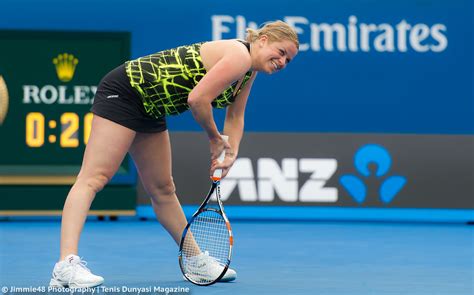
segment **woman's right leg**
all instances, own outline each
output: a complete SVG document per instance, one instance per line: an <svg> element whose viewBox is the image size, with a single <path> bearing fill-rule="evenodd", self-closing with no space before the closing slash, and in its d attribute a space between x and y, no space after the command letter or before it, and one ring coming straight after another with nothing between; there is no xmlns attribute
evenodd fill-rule
<svg viewBox="0 0 474 295"><path fill-rule="evenodd" d="M123 160L129 148L135 137L136 132L104 118L94 115L92 123L91 133L86 147L81 169L74 184L67 197L62 214L60 254L60 261L70 254L77 255L80 235L84 225L88 212L97 192L98 192L105 186L115 173Z"/></svg>

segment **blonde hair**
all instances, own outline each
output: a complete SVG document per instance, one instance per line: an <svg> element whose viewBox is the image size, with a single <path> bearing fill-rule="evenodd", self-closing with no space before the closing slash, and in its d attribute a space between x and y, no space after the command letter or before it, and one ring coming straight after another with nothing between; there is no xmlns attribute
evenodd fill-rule
<svg viewBox="0 0 474 295"><path fill-rule="evenodd" d="M246 41L251 43L255 41L263 35L266 35L270 41L274 42L275 41L288 40L292 42L299 48L299 43L298 36L295 30L290 26L286 23L280 20L276 20L278 21L273 21L264 23L262 27L256 30L249 28L245 31L247 31Z"/></svg>

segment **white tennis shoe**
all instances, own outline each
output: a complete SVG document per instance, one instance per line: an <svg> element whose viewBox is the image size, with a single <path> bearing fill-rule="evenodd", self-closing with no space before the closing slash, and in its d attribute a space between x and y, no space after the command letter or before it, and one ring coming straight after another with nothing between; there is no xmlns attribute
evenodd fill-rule
<svg viewBox="0 0 474 295"><path fill-rule="evenodd" d="M50 281L50 287L56 287L61 288L65 287L74 288L81 288L94 287L102 284L105 280L100 276L94 275L86 266L86 262L76 255L69 255L62 261L56 263L52 273L52 277Z"/></svg>
<svg viewBox="0 0 474 295"><path fill-rule="evenodd" d="M200 254L193 257L188 258L190 262L187 266L187 271L188 275L192 276L194 273L200 277L208 275L210 279L215 278L221 274L225 266L220 263L217 259L209 255L208 251L204 251L206 252ZM218 281L222 282L227 282L235 280L237 275L235 270L228 268L226 272L223 277Z"/></svg>

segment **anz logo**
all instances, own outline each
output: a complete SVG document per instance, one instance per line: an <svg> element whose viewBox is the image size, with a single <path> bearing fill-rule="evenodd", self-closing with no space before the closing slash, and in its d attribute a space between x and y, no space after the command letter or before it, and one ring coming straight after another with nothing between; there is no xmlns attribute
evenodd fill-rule
<svg viewBox="0 0 474 295"><path fill-rule="evenodd" d="M335 175L338 167L337 159L325 158L283 158L280 164L277 160L270 158L259 158L256 162L256 176L251 158L238 158L226 178L222 180L221 191L222 200L226 201L236 189L242 202L272 202L277 198L285 202L301 202L336 203L339 199L339 188L327 186L327 182ZM392 161L390 155L386 149L378 145L371 144L361 147L356 153L354 159L354 165L359 175L343 174L339 181L342 186L356 202L363 203L366 198L367 190L364 177L371 177L368 164L377 164L376 177L386 176L391 166ZM385 203L390 203L406 183L406 179L401 176L393 175L385 179L380 188L380 199ZM301 185L299 177L300 173L309 175Z"/></svg>
<svg viewBox="0 0 474 295"><path fill-rule="evenodd" d="M269 158L261 158L257 160L257 180L256 182L252 163L250 158L238 158L229 173L221 182L221 194L222 200L227 200L236 187L238 188L241 200L245 202L271 202L275 200L275 192L282 201L291 202L337 202L338 198L338 189L333 187L325 187L326 182L333 176L337 168L337 159L308 159L284 158L280 165L276 160ZM298 178L299 172L306 173L310 173L310 177L300 188Z"/></svg>

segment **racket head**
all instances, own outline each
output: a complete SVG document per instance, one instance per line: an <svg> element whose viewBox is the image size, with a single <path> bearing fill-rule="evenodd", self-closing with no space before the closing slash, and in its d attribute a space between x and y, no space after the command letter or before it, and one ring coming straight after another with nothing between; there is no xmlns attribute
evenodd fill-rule
<svg viewBox="0 0 474 295"><path fill-rule="evenodd" d="M213 284L222 278L229 267L232 253L233 239L230 223L226 217L220 210L213 208L203 208L198 214L194 215L184 230L180 244L179 253L179 262L182 273L189 281L197 285L205 286Z"/></svg>

